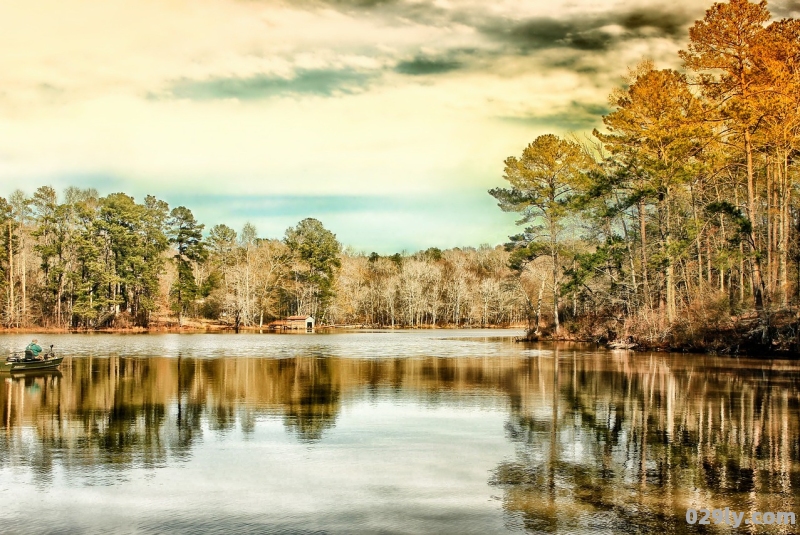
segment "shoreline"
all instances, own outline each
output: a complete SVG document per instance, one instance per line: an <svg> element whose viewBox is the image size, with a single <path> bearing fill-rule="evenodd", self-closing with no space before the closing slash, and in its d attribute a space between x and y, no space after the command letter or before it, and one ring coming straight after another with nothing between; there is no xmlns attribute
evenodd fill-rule
<svg viewBox="0 0 800 535"><path fill-rule="evenodd" d="M110 334L148 334L171 333L237 333L235 327L225 324L214 324L210 323L201 325L191 324L181 326L161 325L150 327L104 328L94 329L78 329L47 327L0 327L0 334L95 334L99 333ZM482 329L487 330L495 330L512 329L525 331L527 327L523 325L500 326L496 325L486 326L447 326L403 327L350 325L324 325L316 327L314 331L325 331L346 330L350 331L391 330L455 330L459 329L470 330ZM242 334L249 333L265 334L270 333L301 333L306 331L278 330L264 327L252 326L240 326L238 333Z"/></svg>
<svg viewBox="0 0 800 535"><path fill-rule="evenodd" d="M514 337L514 342L525 343L547 342L584 343L611 350L630 350L638 353L649 352L695 353L734 357L743 356L762 358L798 359L799 355L800 340L790 334L798 328L792 322L785 322L781 325L763 325L759 320L755 319L732 328L697 333L694 337L667 337L659 341L646 340L642 337L634 335L612 340L574 334L565 334L556 338L546 331L538 336L528 335L526 325L392 327L388 326L346 325L328 325L316 327L315 332L328 333L337 331L412 330L520 330L522 335ZM91 329L75 329L48 327L0 327L0 334L121 334L307 334L306 331L292 331L271 329L265 326L240 326L238 331L231 325L212 322L187 321L185 325L179 327L176 322L156 323L149 327L126 327Z"/></svg>

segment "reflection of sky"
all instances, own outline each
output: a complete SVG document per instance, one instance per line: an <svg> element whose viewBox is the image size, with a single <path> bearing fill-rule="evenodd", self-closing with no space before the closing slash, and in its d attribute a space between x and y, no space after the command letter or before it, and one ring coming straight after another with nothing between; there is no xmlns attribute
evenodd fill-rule
<svg viewBox="0 0 800 535"><path fill-rule="evenodd" d="M94 466L95 473L69 473L57 466L47 485L33 485L26 470L0 468L1 496L5 498L4 529L38 532L56 529L71 532L106 531L110 528L192 534L216 529L231 533L281 529L307 531L324 530L334 533L401 531L405 533L433 533L445 529L455 533L495 533L503 530L502 502L491 499L492 490L487 484L487 474L504 458L514 453L503 434L504 410L467 410L385 400L347 404L341 409L335 427L326 431L323 439L313 444L298 442L278 418L259 418L252 433L243 435L239 429L222 434L203 429L203 440L193 445L190 459L151 470L140 468L119 473L108 467Z"/></svg>

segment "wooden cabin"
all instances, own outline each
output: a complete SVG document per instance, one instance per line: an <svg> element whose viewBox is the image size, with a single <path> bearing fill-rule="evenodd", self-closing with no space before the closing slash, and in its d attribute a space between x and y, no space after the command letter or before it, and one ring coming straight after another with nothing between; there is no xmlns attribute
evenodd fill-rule
<svg viewBox="0 0 800 535"><path fill-rule="evenodd" d="M313 332L315 325L315 321L312 316L302 315L291 316L286 319L276 320L268 324L267 328L274 331L299 330L309 332Z"/></svg>
<svg viewBox="0 0 800 535"><path fill-rule="evenodd" d="M315 321L312 316L302 315L298 315L296 316L289 316L286 320L286 328L290 330L298 330L313 331L315 326Z"/></svg>

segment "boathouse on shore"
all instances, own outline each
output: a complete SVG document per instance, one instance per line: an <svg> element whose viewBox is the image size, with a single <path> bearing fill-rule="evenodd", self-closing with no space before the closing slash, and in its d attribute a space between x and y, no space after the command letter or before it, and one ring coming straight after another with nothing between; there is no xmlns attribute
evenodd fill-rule
<svg viewBox="0 0 800 535"><path fill-rule="evenodd" d="M291 316L286 319L276 320L268 324L269 329L274 331L299 330L311 332L315 329L315 321L312 316L304 315L298 315L296 316Z"/></svg>
<svg viewBox="0 0 800 535"><path fill-rule="evenodd" d="M295 316L289 316L286 320L286 328L290 330L300 330L313 331L315 326L315 321L312 316L302 315L297 315Z"/></svg>

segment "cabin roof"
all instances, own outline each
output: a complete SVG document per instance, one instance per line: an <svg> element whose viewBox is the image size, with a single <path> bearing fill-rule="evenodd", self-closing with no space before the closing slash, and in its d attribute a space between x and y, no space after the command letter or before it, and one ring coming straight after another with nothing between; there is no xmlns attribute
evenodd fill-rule
<svg viewBox="0 0 800 535"><path fill-rule="evenodd" d="M290 316L286 319L291 320L301 320L310 319L308 318L314 319L310 316L304 315L300 315L296 316Z"/></svg>

